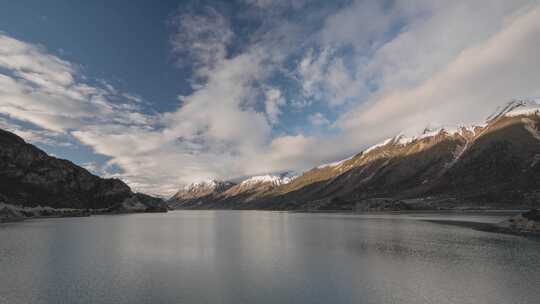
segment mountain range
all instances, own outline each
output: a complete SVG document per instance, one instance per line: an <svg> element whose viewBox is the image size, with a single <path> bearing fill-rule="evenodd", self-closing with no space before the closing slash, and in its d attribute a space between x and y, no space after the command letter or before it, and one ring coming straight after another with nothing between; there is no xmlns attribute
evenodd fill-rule
<svg viewBox="0 0 540 304"><path fill-rule="evenodd" d="M426 128L422 134L412 137L397 135L341 161L318 166L300 174L290 172L249 177L240 182L205 180L183 187L167 201L134 192L122 180L100 178L69 161L50 156L11 132L0 130L0 207L7 205L28 208L45 206L56 209L99 210L106 212L129 212L162 211L168 209L256 209L279 210L373 210L480 208L498 208L507 209L538 208L540 204L540 105L533 101L513 101L497 111L481 124L469 126Z"/></svg>
<svg viewBox="0 0 540 304"><path fill-rule="evenodd" d="M412 137L398 135L344 160L316 167L296 177L286 177L275 175L250 178L237 184L231 182L211 181L196 183L182 189L168 201L170 208L209 209L333 210L388 210L466 208L527 208L540 206L540 105L534 101L512 101L497 111L481 124L469 126L447 127L426 130L418 136Z"/></svg>

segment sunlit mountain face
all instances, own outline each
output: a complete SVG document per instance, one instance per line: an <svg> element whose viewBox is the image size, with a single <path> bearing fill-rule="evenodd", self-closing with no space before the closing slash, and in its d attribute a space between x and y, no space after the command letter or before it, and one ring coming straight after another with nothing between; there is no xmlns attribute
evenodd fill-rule
<svg viewBox="0 0 540 304"><path fill-rule="evenodd" d="M227 188L217 187L215 182L208 184L200 191L201 184L197 183L173 196L168 203L171 208L182 209L212 209L217 208L238 209L307 210L343 210L352 211L356 209L421 210L460 208L505 208L521 209L538 207L540 182L538 175L540 171L540 104L535 101L512 101L494 112L484 122L467 126L446 126L425 130L416 136L396 135L343 160L321 165L294 176L258 176L249 178L236 185L229 183Z"/></svg>
<svg viewBox="0 0 540 304"><path fill-rule="evenodd" d="M466 126L484 122L494 109L513 100L537 100L540 95L540 6L536 0L501 1L381 1L238 0L234 1L162 1L150 4L143 1L81 4L64 1L49 7L38 1L3 3L0 12L0 128L13 132L52 155L68 159L100 176L121 178L135 191L169 197L187 185L209 181L233 181L239 185L223 190L239 194L242 180L256 176L268 176L256 183L260 192L269 193L299 184L303 179L284 181L283 172L305 172L326 163L318 171L345 170L337 162L396 135L419 136L426 130L439 130L441 126ZM476 130L470 129L465 137L474 136Z"/></svg>

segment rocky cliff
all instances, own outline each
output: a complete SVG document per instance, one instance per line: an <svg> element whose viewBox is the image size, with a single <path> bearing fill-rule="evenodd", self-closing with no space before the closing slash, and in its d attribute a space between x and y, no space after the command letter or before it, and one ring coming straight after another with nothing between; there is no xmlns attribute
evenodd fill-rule
<svg viewBox="0 0 540 304"><path fill-rule="evenodd" d="M0 129L0 202L7 204L25 207L46 206L54 208L93 209L103 209L112 208L119 210L129 211L131 206L136 205L140 211L148 209L155 210L159 209L166 210L164 203L140 194L135 194L125 183L118 179L104 179L94 175L69 161L49 156L43 151L32 145L27 143L21 137Z"/></svg>

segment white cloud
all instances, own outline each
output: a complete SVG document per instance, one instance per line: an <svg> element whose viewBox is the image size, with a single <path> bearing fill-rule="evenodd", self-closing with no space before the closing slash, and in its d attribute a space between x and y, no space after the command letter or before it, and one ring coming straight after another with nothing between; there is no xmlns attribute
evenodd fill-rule
<svg viewBox="0 0 540 304"><path fill-rule="evenodd" d="M42 47L25 43L7 36L0 31L0 66L11 70L21 77L32 81L36 81L52 86L65 86L73 83L73 78L74 68L71 64L56 57L45 53Z"/></svg>
<svg viewBox="0 0 540 304"><path fill-rule="evenodd" d="M312 125L319 126L329 125L330 123L330 122L322 113L318 112L309 116L308 119Z"/></svg>
<svg viewBox="0 0 540 304"><path fill-rule="evenodd" d="M279 116L281 113L280 107L286 104L286 102L282 95L280 90L275 88L271 88L265 91L265 103L266 113L271 124L275 124L279 122Z"/></svg>
<svg viewBox="0 0 540 304"><path fill-rule="evenodd" d="M0 128L14 133L24 139L28 142L35 144L43 144L51 146L68 147L72 147L73 143L66 139L63 134L46 130L38 130L26 128L23 127L18 123L11 119L4 118L0 116Z"/></svg>
<svg viewBox="0 0 540 304"><path fill-rule="evenodd" d="M98 152L114 158L121 154L133 156L141 151L148 151L162 143L153 136L142 136L153 131L153 124L160 118L139 112L138 100L132 96L110 95L117 92L109 86L91 86L79 80L83 78L72 64L51 55L42 47L17 40L4 34L0 34L0 68L4 70L0 74L0 115L4 115L2 127L14 132L31 142L59 146L71 145L77 140L92 147ZM28 122L37 127L32 129L22 127L13 120ZM143 145L141 139L146 141Z"/></svg>
<svg viewBox="0 0 540 304"><path fill-rule="evenodd" d="M384 34L387 32L400 21L402 15L407 14L416 7L413 1L407 1L404 6L411 7L405 10L403 6L400 10L392 9L393 3L386 3L382 1L372 0L356 0L336 13L328 17L325 21L325 26L321 31L321 42L325 45L351 45L355 47L363 53L368 52L379 46L384 40Z"/></svg>
<svg viewBox="0 0 540 304"><path fill-rule="evenodd" d="M100 165L95 162L87 162L80 165L84 168L94 174L99 174L103 173L101 171Z"/></svg>
<svg viewBox="0 0 540 304"><path fill-rule="evenodd" d="M331 47L327 47L317 54L311 49L308 51L300 62L297 69L302 84L303 92L305 97L324 101L331 107L342 105L348 101L351 97L360 98L366 91L365 84L361 81L364 79L357 79L353 72L348 70L344 62L343 58L336 55L336 50Z"/></svg>
<svg viewBox="0 0 540 304"><path fill-rule="evenodd" d="M322 98L322 88L320 87L325 78L325 70L332 52L332 49L325 49L317 55L313 49L309 49L299 64L298 69L302 82L303 91L305 96L309 97L313 97L318 99Z"/></svg>
<svg viewBox="0 0 540 304"><path fill-rule="evenodd" d="M308 1L309 0L244 0L245 3L256 6L257 7L262 9L277 8L275 7L284 9L286 8L299 9L303 7Z"/></svg>
<svg viewBox="0 0 540 304"><path fill-rule="evenodd" d="M513 14L501 24L502 29L496 32L488 39L480 42L474 41L459 53L455 59L451 60L416 86L403 89L388 85L379 96L375 96L369 106L359 108L354 112L347 114L340 122L345 128L370 130L377 128L386 129L396 132L401 129L418 130L429 123L448 124L478 122L485 118L498 104L521 96L537 96L540 92L538 85L540 76L537 71L540 66L540 59L536 54L540 53L540 7L536 6L517 15ZM390 125L383 125L380 121L392 121Z"/></svg>
<svg viewBox="0 0 540 304"><path fill-rule="evenodd" d="M208 72L227 57L227 46L233 38L234 34L230 28L229 20L214 8L210 6L204 6L203 11L197 14L192 7L181 8L179 14L170 19L169 23L173 26L175 31L170 40L173 51L177 56L179 64L183 65L190 64L196 65L199 77L206 77Z"/></svg>

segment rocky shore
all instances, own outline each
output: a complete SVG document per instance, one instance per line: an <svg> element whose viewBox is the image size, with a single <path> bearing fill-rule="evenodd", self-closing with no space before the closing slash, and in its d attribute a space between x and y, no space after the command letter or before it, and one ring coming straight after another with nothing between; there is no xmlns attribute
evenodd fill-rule
<svg viewBox="0 0 540 304"><path fill-rule="evenodd" d="M538 238L540 235L540 211L536 209L532 209L532 210L519 214L499 223L483 223L463 221L443 220L427 220L425 221L442 224L466 227L481 231L499 233Z"/></svg>
<svg viewBox="0 0 540 304"><path fill-rule="evenodd" d="M502 229L506 229L520 233L534 233L540 235L540 211L536 209L532 209L532 210L513 217L497 225Z"/></svg>
<svg viewBox="0 0 540 304"><path fill-rule="evenodd" d="M84 217L101 214L119 214L140 213L169 212L163 200L142 194L135 194L134 196L119 204L114 205L108 208L93 209L54 208L46 206L27 207L19 205L7 204L0 201L0 223L22 221L27 219L42 218L75 217Z"/></svg>
<svg viewBox="0 0 540 304"><path fill-rule="evenodd" d="M82 217L89 216L93 213L88 210L72 209L56 209L48 207L40 207L27 208L19 206L11 205L0 203L0 223L6 222L10 222L21 221L26 219L35 218L67 217Z"/></svg>

